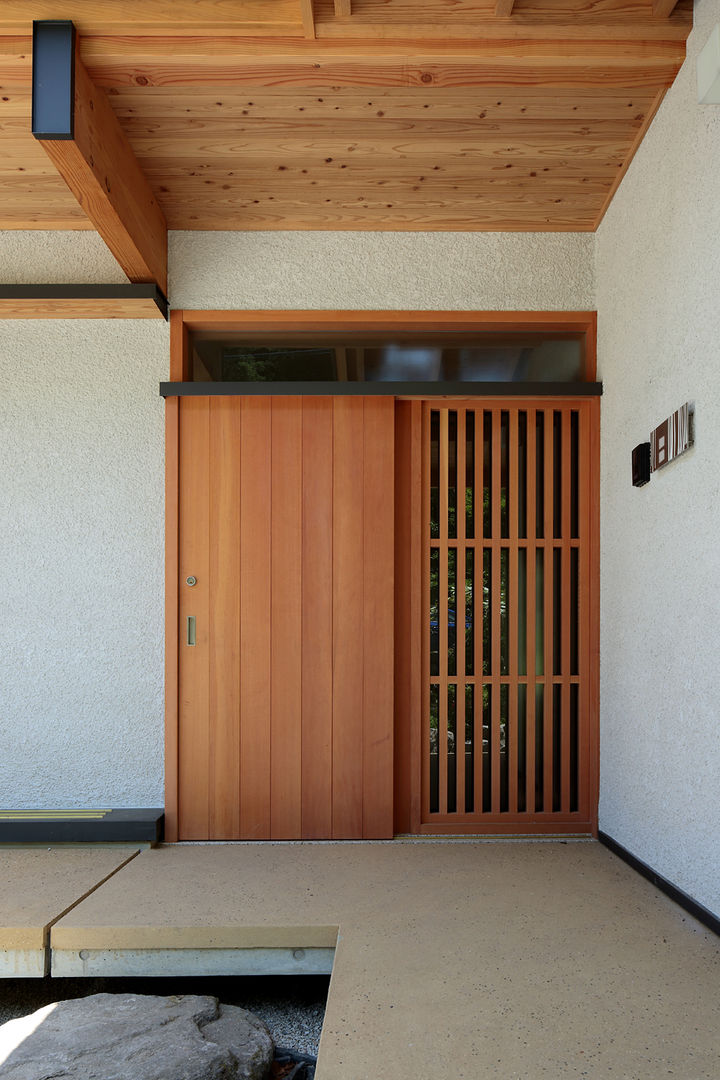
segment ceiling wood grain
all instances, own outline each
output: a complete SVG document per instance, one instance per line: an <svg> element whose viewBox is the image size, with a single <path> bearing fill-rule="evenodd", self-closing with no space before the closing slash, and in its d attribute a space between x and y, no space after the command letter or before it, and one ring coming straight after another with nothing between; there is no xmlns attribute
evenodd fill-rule
<svg viewBox="0 0 720 1080"><path fill-rule="evenodd" d="M683 61L692 18L691 0L681 0L669 14L653 14L653 0L516 0L510 13L497 15L496 0L318 0L67 0L62 9L81 31L81 54L95 85L103 89L172 229L594 230ZM30 133L31 19L57 17L57 6L49 0L4 0L0 12L0 228L87 228L83 214Z"/></svg>

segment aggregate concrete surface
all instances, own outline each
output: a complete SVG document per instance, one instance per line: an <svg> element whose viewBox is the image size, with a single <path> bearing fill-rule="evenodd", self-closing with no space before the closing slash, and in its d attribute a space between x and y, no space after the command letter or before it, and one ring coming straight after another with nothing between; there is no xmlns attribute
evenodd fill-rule
<svg viewBox="0 0 720 1080"><path fill-rule="evenodd" d="M603 847L593 842L394 843L170 845L142 853L52 927L52 946L61 949L103 949L307 946L338 940L319 1052L317 1080L484 1080L488 1078L541 1080L565 1077L716 1080L720 1072L720 941Z"/></svg>

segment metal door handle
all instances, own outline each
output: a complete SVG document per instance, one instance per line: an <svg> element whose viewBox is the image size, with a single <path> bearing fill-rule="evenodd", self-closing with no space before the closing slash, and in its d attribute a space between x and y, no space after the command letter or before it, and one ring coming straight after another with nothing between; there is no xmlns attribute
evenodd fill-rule
<svg viewBox="0 0 720 1080"><path fill-rule="evenodd" d="M196 646L196 620L195 616L187 616L187 646Z"/></svg>

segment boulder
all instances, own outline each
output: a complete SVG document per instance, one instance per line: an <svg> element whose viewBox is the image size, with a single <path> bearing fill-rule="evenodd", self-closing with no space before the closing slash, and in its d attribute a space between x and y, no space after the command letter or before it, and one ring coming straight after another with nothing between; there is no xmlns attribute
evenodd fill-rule
<svg viewBox="0 0 720 1080"><path fill-rule="evenodd" d="M3 1080L265 1080L273 1059L274 1045L266 1025L255 1015L238 1007L221 1005L215 997L188 995L164 997L129 994L100 994L54 1003L28 1016L0 1025L0 1075Z"/></svg>

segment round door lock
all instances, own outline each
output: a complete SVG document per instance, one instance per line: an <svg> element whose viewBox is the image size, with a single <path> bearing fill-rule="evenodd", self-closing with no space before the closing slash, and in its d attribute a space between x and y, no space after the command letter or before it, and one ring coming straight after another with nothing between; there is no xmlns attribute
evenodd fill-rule
<svg viewBox="0 0 720 1080"><path fill-rule="evenodd" d="M197 580L195 576L189 576L186 580L186 584L189 586L193 586L197 584Z"/></svg>

